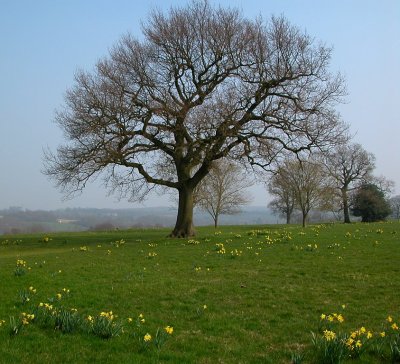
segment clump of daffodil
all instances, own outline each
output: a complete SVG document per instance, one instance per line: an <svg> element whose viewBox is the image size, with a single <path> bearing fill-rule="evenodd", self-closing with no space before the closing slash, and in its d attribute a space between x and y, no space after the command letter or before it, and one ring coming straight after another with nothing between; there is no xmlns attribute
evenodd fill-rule
<svg viewBox="0 0 400 364"><path fill-rule="evenodd" d="M56 309L52 312L54 321L54 329L64 333L71 333L79 331L83 327L84 323L76 308L69 308L61 307Z"/></svg>
<svg viewBox="0 0 400 364"><path fill-rule="evenodd" d="M16 262L16 267L14 271L14 275L17 276L21 276L25 274L26 273L27 263L26 261L21 259L17 259Z"/></svg>
<svg viewBox="0 0 400 364"><path fill-rule="evenodd" d="M167 341L168 337L172 335L174 330L173 327L168 325L162 329L158 328L155 336L154 343L157 349L157 350L161 350L161 349L165 343Z"/></svg>
<svg viewBox="0 0 400 364"><path fill-rule="evenodd" d="M23 327L28 326L35 318L35 314L31 314L23 312L22 312L18 321L16 320L14 316L10 316L10 335L15 335L19 334L19 333ZM2 323L0 326L3 324L3 320Z"/></svg>
<svg viewBox="0 0 400 364"><path fill-rule="evenodd" d="M320 321L326 323L343 323L345 320L343 315L339 313L325 314L324 313L320 315Z"/></svg>
<svg viewBox="0 0 400 364"><path fill-rule="evenodd" d="M34 314L28 314L24 312L22 313L21 314L21 320L23 325L27 325L34 320L35 316Z"/></svg>
<svg viewBox="0 0 400 364"><path fill-rule="evenodd" d="M24 289L19 291L19 303L24 304L25 304L31 301L31 297L36 294L36 290L37 291L33 286L31 286L27 289Z"/></svg>
<svg viewBox="0 0 400 364"><path fill-rule="evenodd" d="M114 337L118 335L123 332L123 327L121 322L117 319L117 315L114 314L113 311L103 311L98 315L93 317L89 315L87 318L87 322L89 323L89 331L98 336L106 339Z"/></svg>
<svg viewBox="0 0 400 364"><path fill-rule="evenodd" d="M324 313L320 315L319 330L320 335L313 333L312 341L314 345L316 360L318 362L341 362L345 357L350 358L357 358L361 356L372 347L374 352L389 362L397 362L400 358L400 331L398 326L393 317L389 315L386 319L382 329L375 332L364 325L355 330L345 333L340 330L340 326L335 326L335 324L344 322L344 318L342 314L335 313L329 314ZM345 309L346 305L342 305L342 309ZM335 332L332 327L336 327Z"/></svg>
<svg viewBox="0 0 400 364"><path fill-rule="evenodd" d="M111 245L115 246L116 248L120 248L119 247L124 245L125 244L125 240L123 239L119 239L121 240L117 240L113 242L111 242Z"/></svg>
<svg viewBox="0 0 400 364"><path fill-rule="evenodd" d="M200 241L194 239L190 239L187 241L187 245L196 245L200 244Z"/></svg>
<svg viewBox="0 0 400 364"><path fill-rule="evenodd" d="M242 255L242 251L237 249L235 249L231 251L231 258L241 257L240 256Z"/></svg>
<svg viewBox="0 0 400 364"><path fill-rule="evenodd" d="M43 308L50 311L53 310L53 305L52 305L48 303L46 303L40 302L39 305L40 308Z"/></svg>
<svg viewBox="0 0 400 364"><path fill-rule="evenodd" d="M226 253L226 251L223 243L216 243L215 248L217 252L217 254L222 254L222 255Z"/></svg>
<svg viewBox="0 0 400 364"><path fill-rule="evenodd" d="M108 311L110 312L102 312L100 313L100 317L105 317L107 320L112 321L113 321L116 316L114 315L112 311Z"/></svg>

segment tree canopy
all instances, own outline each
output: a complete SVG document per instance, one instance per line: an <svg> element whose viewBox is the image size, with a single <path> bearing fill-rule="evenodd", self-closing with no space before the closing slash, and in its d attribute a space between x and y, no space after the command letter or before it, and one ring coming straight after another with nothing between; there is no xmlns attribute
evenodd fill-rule
<svg viewBox="0 0 400 364"><path fill-rule="evenodd" d="M376 185L371 183L367 183L360 186L353 197L352 206L353 204L352 211L355 216L359 216L362 218L362 222L372 222L384 220L391 212L390 204L385 198L384 192Z"/></svg>
<svg viewBox="0 0 400 364"><path fill-rule="evenodd" d="M291 24L284 17L272 17L268 22L246 19L235 9L210 6L209 1L194 1L183 7L172 8L167 14L155 10L143 25L143 38L139 40L129 33L113 47L108 56L98 62L93 72L80 71L76 74L74 86L66 92L64 108L57 113L56 121L65 134L66 143L58 148L56 152L48 151L45 156L45 173L67 194L81 191L88 182L101 175L108 190L131 200L143 199L155 185L178 189L179 199L177 221L171 236L185 237L193 234L193 190L208 173L214 161L226 157L245 160L253 165L265 167L284 150L296 152L316 146L325 147L335 142L344 128L334 108L344 94L343 78L329 71L331 50Z"/></svg>

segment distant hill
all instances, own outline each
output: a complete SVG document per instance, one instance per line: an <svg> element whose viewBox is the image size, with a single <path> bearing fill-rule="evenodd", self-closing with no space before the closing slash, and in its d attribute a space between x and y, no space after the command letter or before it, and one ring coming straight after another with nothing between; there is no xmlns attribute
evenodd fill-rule
<svg viewBox="0 0 400 364"><path fill-rule="evenodd" d="M4 210L0 210L0 234L31 233L40 232L63 231L104 230L116 228L143 227L172 227L175 223L177 210L171 207L144 207L143 208L117 209L70 208L50 211L34 210L25 210L21 208L12 208ZM219 225L245 225L282 223L282 220L273 215L271 211L265 206L246 206L241 213L233 215L221 215L219 221ZM211 216L204 212L195 210L194 217L194 223L198 226L214 224Z"/></svg>

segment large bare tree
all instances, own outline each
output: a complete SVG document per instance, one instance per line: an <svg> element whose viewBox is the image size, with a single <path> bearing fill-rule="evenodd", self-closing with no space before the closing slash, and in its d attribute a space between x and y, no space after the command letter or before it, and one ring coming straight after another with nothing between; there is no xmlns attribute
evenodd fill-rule
<svg viewBox="0 0 400 364"><path fill-rule="evenodd" d="M375 167L375 158L373 154L367 152L361 145L356 143L354 144L345 143L338 146L330 152L324 154L324 163L327 171L334 181L336 187L340 193L344 217L344 223L350 223L349 202L349 192L353 191L361 184L371 178L371 173Z"/></svg>
<svg viewBox="0 0 400 364"><path fill-rule="evenodd" d="M205 0L192 2L185 7L171 9L167 15L155 10L143 26L143 37L141 41L130 35L124 36L110 52L109 56L98 62L93 73L81 71L75 76L75 85L66 93L64 109L58 112L56 120L64 132L67 142L58 148L56 153L46 151L44 172L66 193L81 191L89 181L101 174L107 187L112 191L132 200L142 199L155 185L177 189L179 196L177 220L171 236L184 237L193 235L193 190L208 173L214 161L226 157L245 159L253 165L264 167L283 150L295 152L317 145L323 147L333 143L344 128L333 109L344 94L342 77L329 72L331 49L315 41L283 18L272 17L267 23L246 19L235 9L214 8Z"/></svg>
<svg viewBox="0 0 400 364"><path fill-rule="evenodd" d="M226 214L231 215L241 212L241 206L245 205L251 202L251 197L246 189L253 184L238 165L224 159L222 159L214 162L209 173L199 184L196 188L194 193L195 205L208 212L213 219L215 228L218 226L218 219L221 214Z"/></svg>

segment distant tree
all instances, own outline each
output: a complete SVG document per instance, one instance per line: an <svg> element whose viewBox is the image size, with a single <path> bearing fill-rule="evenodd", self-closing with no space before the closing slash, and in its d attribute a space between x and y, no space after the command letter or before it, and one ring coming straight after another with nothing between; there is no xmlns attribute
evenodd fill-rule
<svg viewBox="0 0 400 364"><path fill-rule="evenodd" d="M186 6L171 9L168 14L155 10L143 26L143 36L137 39L131 35L124 36L110 51L110 55L97 63L94 72L77 72L74 86L66 93L65 106L56 116L56 121L65 134L66 142L54 152L48 151L45 155L45 172L66 195L79 192L92 180L100 176L109 190L131 200L139 200L157 186L175 189L179 197L177 217L171 236L184 237L193 235L193 191L209 172L213 162L227 156L239 158L255 166L266 167L282 150L297 152L316 146L325 147L335 143L344 129L335 109L345 93L343 78L329 70L331 49L318 42L282 17L272 17L268 22L246 19L235 9L212 6L208 0L190 1ZM163 175L164 166L174 172Z"/></svg>
<svg viewBox="0 0 400 364"><path fill-rule="evenodd" d="M215 228L218 226L219 215L226 214L230 215L239 213L242 206L250 202L251 198L246 190L252 184L246 176L241 170L237 164L223 159L224 160L215 161L212 166L209 174L203 179L194 192L194 199L195 205L208 212L213 219Z"/></svg>
<svg viewBox="0 0 400 364"><path fill-rule="evenodd" d="M372 171L375 167L375 159L374 155L365 151L360 144L351 144L346 143L341 144L331 151L324 154L323 159L325 167L328 173L334 181L334 185L339 191L342 203L341 202L344 218L344 223L350 223L349 193L356 188L362 183L368 180Z"/></svg>
<svg viewBox="0 0 400 364"><path fill-rule="evenodd" d="M112 223L108 221L100 223L99 223L92 227L90 230L95 231L111 231L116 229L115 225Z"/></svg>
<svg viewBox="0 0 400 364"><path fill-rule="evenodd" d="M289 180L286 179L284 171L280 172L278 168L278 172L273 174L269 180L267 184L267 188L270 195L274 197L272 201L268 205L272 210L275 213L285 218L287 224L291 224L291 219L295 206L295 194Z"/></svg>
<svg viewBox="0 0 400 364"><path fill-rule="evenodd" d="M400 195L397 195L389 199L390 207L391 205L392 214L393 218L399 220L400 218Z"/></svg>
<svg viewBox="0 0 400 364"><path fill-rule="evenodd" d="M384 195L386 199L387 198L391 195L393 191L395 186L395 182L381 175L382 176L372 176L370 183L371 183L375 184Z"/></svg>
<svg viewBox="0 0 400 364"><path fill-rule="evenodd" d="M33 224L25 229L29 233L37 233L48 232L52 230L48 228L46 229L44 225L38 223L34 224Z"/></svg>
<svg viewBox="0 0 400 364"><path fill-rule="evenodd" d="M359 216L362 218L362 222L372 222L384 220L391 212L390 203L385 199L385 195L381 189L376 185L371 183L367 183L360 186L355 193L353 197L352 206L352 212L355 216Z"/></svg>
<svg viewBox="0 0 400 364"><path fill-rule="evenodd" d="M302 225L305 227L308 215L311 209L318 208L326 209L333 193L332 187L320 161L311 157L306 160L300 160L295 158L287 159L278 168L276 174L280 175L279 180L285 188L291 189L295 203L295 207L299 209L302 215Z"/></svg>

